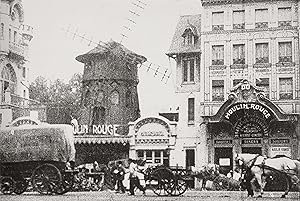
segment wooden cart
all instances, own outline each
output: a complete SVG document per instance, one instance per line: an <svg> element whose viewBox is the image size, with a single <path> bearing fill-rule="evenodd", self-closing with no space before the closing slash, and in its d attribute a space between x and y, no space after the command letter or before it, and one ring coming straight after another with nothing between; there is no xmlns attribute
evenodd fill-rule
<svg viewBox="0 0 300 201"><path fill-rule="evenodd" d="M26 190L30 182L36 192L43 194L63 194L70 190L72 184L74 171L70 168L75 161L75 152L73 130L70 125L47 125L35 125L15 127L10 127L0 130L0 140L1 144L0 151L0 189L3 194L13 194L11 193L21 194L26 191Z"/></svg>

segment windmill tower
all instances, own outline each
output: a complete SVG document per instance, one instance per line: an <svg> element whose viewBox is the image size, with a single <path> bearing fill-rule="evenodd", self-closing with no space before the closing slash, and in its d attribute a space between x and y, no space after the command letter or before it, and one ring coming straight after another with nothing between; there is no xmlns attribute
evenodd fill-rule
<svg viewBox="0 0 300 201"><path fill-rule="evenodd" d="M137 119L140 115L137 87L139 81L138 78L138 65L145 62L146 58L129 50L119 43L114 41L110 41L104 46L99 45L90 51L82 55L77 56L76 60L84 64L82 98L82 107L81 117L79 121L80 125L89 125L91 129L92 125L118 125L117 135L118 134L124 135L128 133L128 123Z"/></svg>

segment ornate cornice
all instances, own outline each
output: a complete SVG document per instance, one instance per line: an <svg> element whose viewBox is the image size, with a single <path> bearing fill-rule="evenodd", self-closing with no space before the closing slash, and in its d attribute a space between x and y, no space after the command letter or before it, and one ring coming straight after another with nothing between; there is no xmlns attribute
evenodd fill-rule
<svg viewBox="0 0 300 201"><path fill-rule="evenodd" d="M233 4L242 4L249 3L266 2L276 2L280 0L201 0L202 6L212 6L216 5Z"/></svg>
<svg viewBox="0 0 300 201"><path fill-rule="evenodd" d="M258 32L271 31L292 30L298 30L298 27L294 26L290 26L292 27L283 27L285 28L279 27L270 28L254 29L246 29L230 30L225 30L211 31L207 31L201 32L200 36L201 35L205 35L218 34L224 34L241 33Z"/></svg>

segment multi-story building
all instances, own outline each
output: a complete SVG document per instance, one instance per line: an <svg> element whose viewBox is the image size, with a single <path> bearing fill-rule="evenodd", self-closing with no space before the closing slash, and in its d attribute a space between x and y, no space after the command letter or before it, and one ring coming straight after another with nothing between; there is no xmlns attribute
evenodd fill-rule
<svg viewBox="0 0 300 201"><path fill-rule="evenodd" d="M180 102L179 106L178 137L183 142L178 144L180 150L190 146L195 152L195 165L200 166L204 163L215 163L220 165L225 173L235 165L233 159L234 153L258 153L271 157L277 155L286 155L293 158L299 157L300 153L299 147L300 129L299 117L300 111L300 82L299 59L299 1L247 1L234 0L230 1L210 0L202 0L202 11L201 16L184 16L179 19L178 27L187 27L178 32L180 28L176 29L168 56L175 59L177 76L176 80L177 92ZM189 26L182 26L182 19ZM185 159L189 160L186 152ZM200 21L202 27L198 27Z"/></svg>
<svg viewBox="0 0 300 201"><path fill-rule="evenodd" d="M0 3L0 77L0 125L5 126L13 122L17 118L23 116L29 116L31 110L33 115L41 120L46 119L38 112L41 107L36 107L40 103L29 99L29 95L28 68L26 67L27 55L29 43L33 36L33 29L24 23L24 13L21 0L1 0Z"/></svg>

